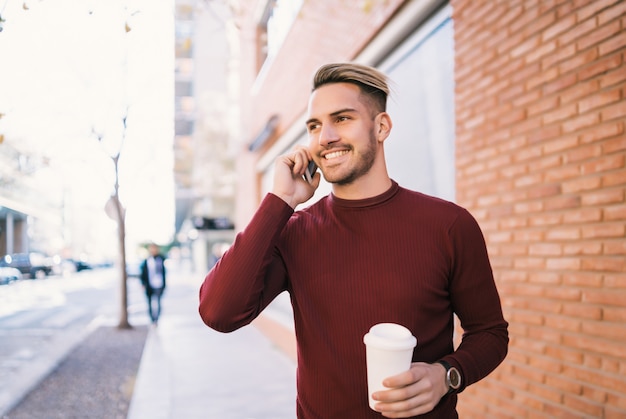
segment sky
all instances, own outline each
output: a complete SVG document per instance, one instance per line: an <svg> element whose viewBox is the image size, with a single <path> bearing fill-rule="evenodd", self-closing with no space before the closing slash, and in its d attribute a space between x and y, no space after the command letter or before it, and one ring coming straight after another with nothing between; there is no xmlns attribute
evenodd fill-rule
<svg viewBox="0 0 626 419"><path fill-rule="evenodd" d="M102 219L106 202L113 191L114 171L111 157L120 151L120 197L127 210L127 242L155 241L166 244L173 235L174 206L172 168L174 57L173 6L171 0L34 0L30 1L0 0L0 14L3 20L0 35L0 114L0 131L5 137L4 142L24 151L39 153L50 157L50 166L40 180L42 186L58 187L62 183L76 202L85 208L84 214L92 213L98 224L110 229ZM122 124L126 116L126 131Z"/></svg>

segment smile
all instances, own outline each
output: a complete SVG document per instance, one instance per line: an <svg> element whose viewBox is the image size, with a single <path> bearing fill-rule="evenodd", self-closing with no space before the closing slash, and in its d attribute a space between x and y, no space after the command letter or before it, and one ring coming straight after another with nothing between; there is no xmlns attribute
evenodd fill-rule
<svg viewBox="0 0 626 419"><path fill-rule="evenodd" d="M327 160L329 160L340 157L348 153L348 150L344 150L342 151L337 151L326 154L324 157Z"/></svg>

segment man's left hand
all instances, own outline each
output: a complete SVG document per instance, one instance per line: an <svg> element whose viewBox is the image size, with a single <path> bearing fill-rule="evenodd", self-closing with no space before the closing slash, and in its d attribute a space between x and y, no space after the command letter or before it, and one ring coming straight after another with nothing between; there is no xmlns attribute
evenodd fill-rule
<svg viewBox="0 0 626 419"><path fill-rule="evenodd" d="M444 367L439 363L431 364L419 362L411 364L411 369L404 373L385 379L383 385L390 389L377 392L372 395L373 399L378 401L374 408L384 416L390 418L401 418L410 417L430 412L439 402L448 390L445 379L446 372Z"/></svg>

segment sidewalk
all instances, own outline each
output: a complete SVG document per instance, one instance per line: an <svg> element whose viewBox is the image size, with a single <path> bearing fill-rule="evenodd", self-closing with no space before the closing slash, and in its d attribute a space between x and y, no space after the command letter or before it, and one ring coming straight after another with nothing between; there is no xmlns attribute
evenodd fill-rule
<svg viewBox="0 0 626 419"><path fill-rule="evenodd" d="M163 312L158 327L152 327L149 332L139 368L129 412L128 419L195 419L286 419L295 418L295 364L290 341L285 342L285 331L275 322L289 323L288 316L281 314L284 299L275 302L278 309L269 308L267 314L250 325L232 333L224 334L214 331L203 324L198 313L198 291L203 276L173 273L168 277L168 288L163 298Z"/></svg>

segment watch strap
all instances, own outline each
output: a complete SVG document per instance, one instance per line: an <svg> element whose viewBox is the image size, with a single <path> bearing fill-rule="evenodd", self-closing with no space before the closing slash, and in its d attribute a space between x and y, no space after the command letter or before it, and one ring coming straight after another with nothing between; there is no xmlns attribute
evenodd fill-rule
<svg viewBox="0 0 626 419"><path fill-rule="evenodd" d="M444 360L440 360L436 362L440 364L445 368L446 373L445 377L446 383L448 387L448 392L445 394L448 395L454 392L455 390L451 385L449 377L449 372L452 367L452 365L446 361Z"/></svg>

